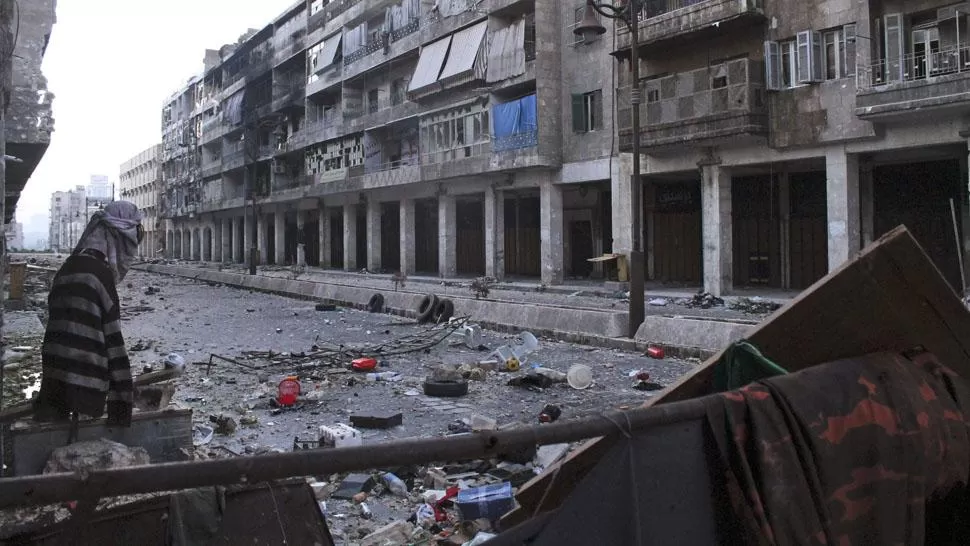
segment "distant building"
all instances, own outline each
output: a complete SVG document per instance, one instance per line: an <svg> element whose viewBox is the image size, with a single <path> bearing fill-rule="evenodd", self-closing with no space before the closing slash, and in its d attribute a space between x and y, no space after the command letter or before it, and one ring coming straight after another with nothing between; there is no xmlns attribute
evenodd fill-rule
<svg viewBox="0 0 970 546"><path fill-rule="evenodd" d="M5 229L6 247L9 249L15 249L22 250L25 248L23 228L23 224L19 222L13 222L6 224Z"/></svg>
<svg viewBox="0 0 970 546"><path fill-rule="evenodd" d="M90 182L87 188L87 197L91 199L95 199L112 200L114 192L108 176L102 175L92 175L90 178Z"/></svg>
<svg viewBox="0 0 970 546"><path fill-rule="evenodd" d="M86 187L78 185L75 190L54 192L51 196L49 238L50 248L57 252L71 252L77 243L86 225L88 217Z"/></svg>
<svg viewBox="0 0 970 546"><path fill-rule="evenodd" d="M136 155L121 165L119 181L120 191L120 198L134 203L143 212L143 224L146 234L139 250L142 256L152 256L164 247L160 238L161 228L158 223L157 200L161 185L161 165L159 159L162 144L157 144Z"/></svg>

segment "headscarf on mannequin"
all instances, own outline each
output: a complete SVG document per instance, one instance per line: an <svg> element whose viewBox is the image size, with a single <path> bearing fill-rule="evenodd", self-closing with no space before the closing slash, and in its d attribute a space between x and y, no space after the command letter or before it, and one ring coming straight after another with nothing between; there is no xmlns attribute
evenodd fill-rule
<svg viewBox="0 0 970 546"><path fill-rule="evenodd" d="M124 279L136 254L141 237L140 224L142 216L136 205L127 201L115 201L106 205L103 210L94 213L73 252L76 255L87 249L97 250L104 255L117 283Z"/></svg>

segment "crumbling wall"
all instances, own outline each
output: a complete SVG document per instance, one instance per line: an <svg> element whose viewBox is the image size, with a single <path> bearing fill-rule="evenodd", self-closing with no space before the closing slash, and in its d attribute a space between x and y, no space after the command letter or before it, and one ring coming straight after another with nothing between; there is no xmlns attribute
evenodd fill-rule
<svg viewBox="0 0 970 546"><path fill-rule="evenodd" d="M0 0L0 158L6 154L6 133L7 107L9 103L12 80L11 72L14 42L12 27L14 0ZM5 288L7 280L7 263L6 242L4 236L0 240L0 341L3 337L4 323L3 313ZM5 218L6 198L6 161L0 161L0 218Z"/></svg>

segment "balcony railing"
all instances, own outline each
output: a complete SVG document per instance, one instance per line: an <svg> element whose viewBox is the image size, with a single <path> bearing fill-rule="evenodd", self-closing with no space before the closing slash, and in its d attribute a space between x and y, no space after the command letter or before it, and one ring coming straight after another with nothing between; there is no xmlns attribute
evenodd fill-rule
<svg viewBox="0 0 970 546"><path fill-rule="evenodd" d="M698 31L724 21L731 20L743 15L755 15L763 18L763 0L643 0L638 17L639 40L641 45L648 44ZM617 33L617 48L622 49L630 47L632 41L629 30L625 24L617 24L615 28Z"/></svg>
<svg viewBox="0 0 970 546"><path fill-rule="evenodd" d="M492 149L495 153L500 152L533 147L538 146L538 129L533 129L499 137L492 136Z"/></svg>
<svg viewBox="0 0 970 546"><path fill-rule="evenodd" d="M898 83L924 81L937 77L965 72L970 76L970 45L957 46L938 51L919 54L910 54L897 59L888 60L884 59L870 65L858 67L856 85L858 92L881 86Z"/></svg>
<svg viewBox="0 0 970 546"><path fill-rule="evenodd" d="M389 35L385 33L380 33L375 38L364 44L360 48L353 52L344 56L343 61L344 66L348 66L377 51L383 50L389 43Z"/></svg>

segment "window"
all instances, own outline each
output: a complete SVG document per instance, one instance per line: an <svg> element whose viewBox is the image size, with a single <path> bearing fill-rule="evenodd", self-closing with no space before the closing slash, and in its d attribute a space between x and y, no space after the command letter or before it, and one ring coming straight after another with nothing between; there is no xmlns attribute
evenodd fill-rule
<svg viewBox="0 0 970 546"><path fill-rule="evenodd" d="M790 40L780 45L781 51L781 76L783 88L793 88L798 85L797 78L798 68L797 64L798 58L795 40Z"/></svg>
<svg viewBox="0 0 970 546"><path fill-rule="evenodd" d="M840 72L841 57L839 49L842 44L842 35L841 30L829 31L823 34L824 51L824 74L826 80L838 79Z"/></svg>
<svg viewBox="0 0 970 546"><path fill-rule="evenodd" d="M373 113L377 112L379 108L379 89L371 89L368 93L368 112Z"/></svg>
<svg viewBox="0 0 970 546"><path fill-rule="evenodd" d="M430 162L437 162L474 156L481 152L480 145L489 141L490 135L486 129L489 125L488 112L479 104L474 104L427 116L420 121L420 149L426 153Z"/></svg>
<svg viewBox="0 0 970 546"><path fill-rule="evenodd" d="M574 132L581 133L597 130L602 128L602 90L597 90L592 92L580 94L574 94L572 97L572 106L573 128Z"/></svg>
<svg viewBox="0 0 970 546"><path fill-rule="evenodd" d="M823 77L822 45L821 34L816 31L807 30L798 33L796 38L797 56L797 79L798 83L810 83L822 81Z"/></svg>
<svg viewBox="0 0 970 546"><path fill-rule="evenodd" d="M397 105L402 104L405 100L408 84L408 80L405 78L400 78L393 81L391 85L391 101L392 105Z"/></svg>
<svg viewBox="0 0 970 546"><path fill-rule="evenodd" d="M647 103L652 103L659 102L660 98L660 94L659 89L651 89L647 91Z"/></svg>

